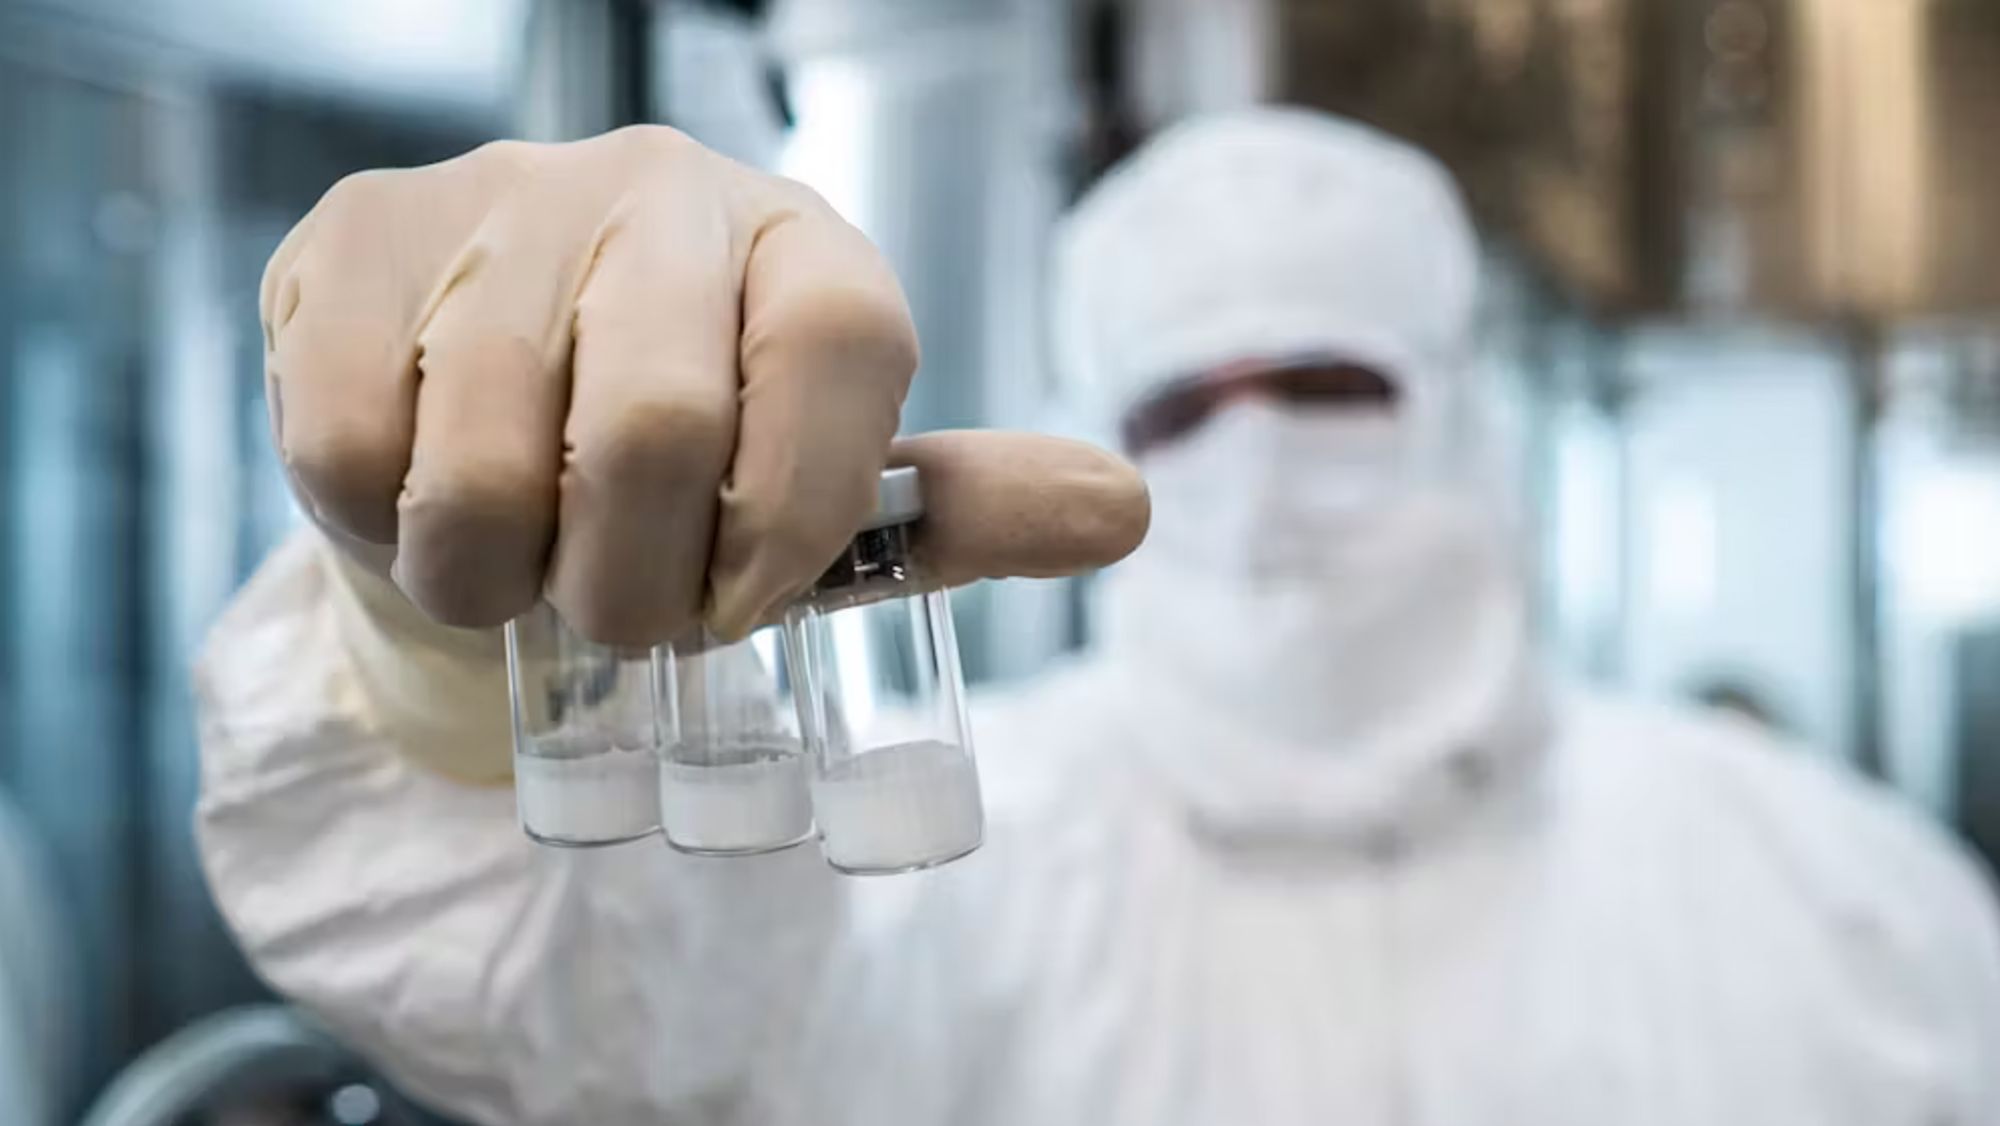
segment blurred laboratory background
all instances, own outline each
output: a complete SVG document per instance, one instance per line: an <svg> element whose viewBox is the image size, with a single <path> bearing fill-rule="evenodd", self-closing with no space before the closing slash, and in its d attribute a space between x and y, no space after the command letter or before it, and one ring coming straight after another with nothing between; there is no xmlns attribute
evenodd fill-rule
<svg viewBox="0 0 2000 1126"><path fill-rule="evenodd" d="M1097 432L1054 394L1042 322L1045 238L1068 199L1148 133L1189 112L1262 100L1316 105L1373 122L1433 149L1463 180L1483 228L1491 272L1483 364L1501 382L1550 651L1575 677L1733 710L1890 784L2000 859L2000 3L1981 0L658 0L0 0L0 1092L43 1074L53 1120L127 1123L413 1120L330 1042L270 999L244 967L208 900L189 833L198 768L188 666L204 629L269 548L298 523L267 441L255 296L263 263L284 232L343 173L436 160L497 136L561 139L639 120L668 122L731 154L808 180L886 249L905 279L926 349L907 428L994 425ZM959 618L974 679L1018 678L1086 638L1079 585L1016 583L965 592Z"/></svg>

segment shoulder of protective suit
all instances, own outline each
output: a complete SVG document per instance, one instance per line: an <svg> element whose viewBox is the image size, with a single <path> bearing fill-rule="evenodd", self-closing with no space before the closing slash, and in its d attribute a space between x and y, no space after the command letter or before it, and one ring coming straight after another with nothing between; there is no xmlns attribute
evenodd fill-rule
<svg viewBox="0 0 2000 1126"><path fill-rule="evenodd" d="M1904 797L1853 772L1811 745L1775 736L1732 717L1689 709L1589 696L1573 703L1567 743L1584 787L1624 797L1604 804L1628 811L1643 809L1660 827L1735 863L1770 865L1774 876L1851 935L1866 938L1883 952L1933 957L1943 936L2000 939L1991 875L1980 861Z"/></svg>

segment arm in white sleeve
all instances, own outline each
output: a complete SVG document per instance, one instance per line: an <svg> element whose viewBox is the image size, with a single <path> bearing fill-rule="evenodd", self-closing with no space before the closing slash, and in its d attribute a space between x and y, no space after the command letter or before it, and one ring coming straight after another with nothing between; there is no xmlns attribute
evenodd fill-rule
<svg viewBox="0 0 2000 1126"><path fill-rule="evenodd" d="M1844 803L1851 816L1826 818L1813 827L1829 845L1827 856L1838 859L1846 899L1852 906L1841 927L1870 987L1885 1056L1925 1059L1927 1054L1900 1047L1894 1035L1921 1031L1935 1050L1933 1077L1940 1092L1929 1113L1939 1122L2000 1123L2000 909L1991 875L1980 860L1914 807L1851 788L1871 801Z"/></svg>
<svg viewBox="0 0 2000 1126"><path fill-rule="evenodd" d="M343 563L314 535L281 548L218 623L197 672L204 763L198 837L214 896L252 961L276 989L309 1007L413 1095L478 1124L653 1122L715 1115L734 1102L756 1057L792 1033L795 1001L821 972L821 955L843 912L838 882L808 850L724 863L680 859L655 840L597 852L558 852L531 845L518 831L508 777L509 729L503 665L495 635L446 630L421 619L386 586Z"/></svg>
<svg viewBox="0 0 2000 1126"><path fill-rule="evenodd" d="M1944 992L1956 1000L1963 1027L1965 1049L1962 1057L1968 1082L1965 1103L1953 1121L2000 1123L2000 901L1990 874L1969 857L1954 857L1943 877L1941 892L1960 907L1938 932L1938 967Z"/></svg>

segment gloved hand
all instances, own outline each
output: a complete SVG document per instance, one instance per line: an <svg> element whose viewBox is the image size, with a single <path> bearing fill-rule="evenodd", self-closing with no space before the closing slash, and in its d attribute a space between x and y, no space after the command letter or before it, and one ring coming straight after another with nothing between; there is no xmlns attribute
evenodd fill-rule
<svg viewBox="0 0 2000 1126"><path fill-rule="evenodd" d="M918 353L906 305L891 271L866 240L805 187L733 164L666 128L637 127L570 144L496 143L430 168L363 173L340 182L281 244L265 275L261 299L273 424L296 494L321 528L353 558L387 576L433 620L458 627L494 627L546 597L575 629L604 642L640 645L672 636L701 615L724 637L744 634L813 580L850 537L870 506ZM903 442L893 458L923 468L928 514L917 550L941 580L1066 573L1113 562L1136 546L1148 520L1144 486L1125 463L1086 446L1023 435L949 433Z"/></svg>

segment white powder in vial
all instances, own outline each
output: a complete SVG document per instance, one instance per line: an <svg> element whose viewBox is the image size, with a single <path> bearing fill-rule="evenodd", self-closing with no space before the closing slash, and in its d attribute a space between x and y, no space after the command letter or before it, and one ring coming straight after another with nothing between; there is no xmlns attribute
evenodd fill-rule
<svg viewBox="0 0 2000 1126"><path fill-rule="evenodd" d="M934 740L886 746L839 762L815 781L813 796L826 860L836 868L854 872L894 872L941 863L976 849L983 836L983 815L976 768L960 748Z"/></svg>
<svg viewBox="0 0 2000 1126"><path fill-rule="evenodd" d="M798 748L752 747L717 750L708 764L663 762L659 776L659 799L662 826L670 844L687 851L711 853L746 853L772 850L800 842L812 833L813 819L806 756Z"/></svg>
<svg viewBox="0 0 2000 1126"><path fill-rule="evenodd" d="M610 844L636 839L659 829L658 759L650 748L615 748L603 736L566 732L533 740L541 754L516 754L514 766L518 810L523 829L532 837L545 843L572 845Z"/></svg>

